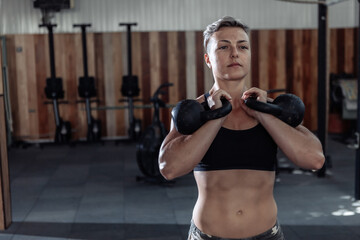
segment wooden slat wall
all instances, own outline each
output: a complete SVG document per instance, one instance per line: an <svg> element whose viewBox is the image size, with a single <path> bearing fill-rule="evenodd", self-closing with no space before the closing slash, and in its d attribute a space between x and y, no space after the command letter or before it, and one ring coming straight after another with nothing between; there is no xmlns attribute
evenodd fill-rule
<svg viewBox="0 0 360 240"><path fill-rule="evenodd" d="M306 112L303 124L313 130L317 127L316 117L317 111L316 99L317 93L317 30L260 30L258 31L252 31L251 35L252 49L252 68L251 75L252 85L265 90L274 89L286 89L287 92L295 94L302 98L306 106ZM270 95L275 98L279 93Z"/></svg>
<svg viewBox="0 0 360 240"><path fill-rule="evenodd" d="M7 134L5 116L5 108L4 93L2 65L2 46L0 43L0 104L0 230L4 230L9 227L12 221L11 208L10 183L8 162L7 143Z"/></svg>
<svg viewBox="0 0 360 240"><path fill-rule="evenodd" d="M209 90L213 82L211 73L204 63L203 54L202 32L180 32L132 32L132 58L133 74L139 76L140 97L144 102L134 104L150 104L149 100L152 94L161 83L171 82L175 85L169 88L169 95L163 98L172 105L185 98L193 98ZM252 48L252 69L247 80L248 84L265 90L282 88L301 97L306 105L306 112L304 124L312 130L317 130L317 30L253 30L250 35ZM22 139L27 138L36 139L54 137L55 127L52 105L45 105L46 98L44 93L45 79L50 76L47 35L38 34L34 35L7 35L8 59L11 99L14 122L14 136ZM91 33L87 34L89 75L95 77L98 90L99 105L93 102L93 106L122 106L126 104L118 101L123 97L120 91L123 75L127 74L125 32L114 32L112 33ZM65 98L70 104L60 104L60 113L63 120L71 121L74 139L85 138L87 129L84 104L75 102L79 99L77 92L78 78L83 75L82 54L80 33L72 34L58 34L54 34L56 74L63 79ZM357 30L353 28L347 29L332 29L330 33L331 54L330 59L330 72L337 73L341 72L356 73ZM109 137L126 136L128 124L127 110L93 111L93 115L102 121L103 136ZM134 113L137 118L142 119L143 128L151 123L152 109L135 109ZM162 109L161 118L169 129L170 123L170 109Z"/></svg>
<svg viewBox="0 0 360 240"><path fill-rule="evenodd" d="M0 95L2 98L4 93L3 78L3 71L2 56L2 44L0 41L0 69L1 67L0 74Z"/></svg>
<svg viewBox="0 0 360 240"><path fill-rule="evenodd" d="M11 210L11 204L10 185L9 170L8 163L7 144L6 133L5 116L4 97L0 95L0 166L1 164L0 173L0 230L4 230L8 228L11 223L12 219ZM2 80L0 82L2 85Z"/></svg>
<svg viewBox="0 0 360 240"><path fill-rule="evenodd" d="M330 56L331 54L330 68L331 72L336 73L357 73L357 44L357 35L358 37L357 29L351 28L345 29L333 29L330 31L331 45Z"/></svg>

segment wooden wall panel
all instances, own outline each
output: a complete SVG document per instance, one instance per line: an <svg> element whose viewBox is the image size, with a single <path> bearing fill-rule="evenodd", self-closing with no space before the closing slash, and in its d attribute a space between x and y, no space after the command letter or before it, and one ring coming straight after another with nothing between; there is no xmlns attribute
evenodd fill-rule
<svg viewBox="0 0 360 240"><path fill-rule="evenodd" d="M260 79L259 72L259 31L257 30L253 30L250 32L251 52L252 56L251 57L251 76L252 84L250 84L254 87L259 87L259 77Z"/></svg>
<svg viewBox="0 0 360 240"><path fill-rule="evenodd" d="M331 29L329 34L331 39L329 45L330 43L330 60L329 67L330 73L334 72L338 72L337 67L338 56L337 47L338 38L337 37L337 32L339 32L335 29Z"/></svg>
<svg viewBox="0 0 360 240"><path fill-rule="evenodd" d="M303 36L302 40L303 44L302 51L302 62L303 74L301 95L299 95L303 100L306 107L306 113L304 119L304 123L308 125L311 123L312 114L317 114L317 107L314 103L316 102L312 96L317 96L317 69L314 70L315 66L317 66L317 38L316 33L314 37L312 30L303 30Z"/></svg>
<svg viewBox="0 0 360 240"><path fill-rule="evenodd" d="M152 95L157 88L161 83L161 73L162 69L161 67L162 63L164 63L163 65L167 66L166 62L161 62L161 49L166 47L161 45L160 41L161 41L163 36L158 32L152 32L149 34L150 62L150 88L147 89L149 95L152 96ZM147 126L151 124L151 119L153 112L154 111L148 111L151 112L151 117L145 121L145 126Z"/></svg>
<svg viewBox="0 0 360 240"><path fill-rule="evenodd" d="M259 54L258 58L259 64L258 72L259 70L259 79L258 81L259 85L258 87L265 90L269 89L269 73L268 75L269 65L272 67L274 66L269 63L270 60L268 54L269 45L273 44L274 43L269 43L268 38L269 40L269 31L271 30L264 30L260 32L259 33L259 39L260 39L258 47Z"/></svg>
<svg viewBox="0 0 360 240"><path fill-rule="evenodd" d="M133 74L139 76L140 97L143 101L134 104L149 104L150 97L160 84L166 82L173 82L174 86L169 89L169 95L163 99L168 103L175 104L184 98L194 98L209 90L213 82L211 72L204 63L202 31L180 32L132 32L132 58ZM251 71L246 80L249 86L259 87L265 90L282 88L301 97L306 105L306 114L304 124L312 130L316 130L317 100L317 30L299 30L253 30L250 35L252 56ZM52 104L45 105L46 98L44 92L46 78L50 76L49 61L48 38L47 34L37 34L33 35L7 35L8 62L12 111L14 122L14 137L25 139L53 138L55 130L55 125ZM92 115L102 120L103 136L108 137L127 136L128 118L127 109L114 109L127 104L118 102L122 97L121 92L122 76L127 73L125 60L126 48L124 31L113 33L87 33L89 75L95 77L100 103L93 103L92 106L109 106L110 110L93 110ZM60 105L60 112L63 119L71 121L74 139L85 138L87 129L84 103L76 103L80 99L77 92L78 78L83 75L82 52L80 33L70 34L58 34L54 33L56 76L63 78L65 98L70 103ZM356 74L357 29L332 29L330 33L330 72L339 73L344 71ZM151 123L152 109L135 109L134 115L141 120L144 128ZM170 109L162 109L160 118L165 122L166 128L170 128Z"/></svg>
<svg viewBox="0 0 360 240"><path fill-rule="evenodd" d="M104 54L103 52L104 60L103 64L104 66L104 100L103 102L105 106L112 106L115 101L115 98L113 90L115 85L113 84L115 76L113 70L113 61L112 56L114 49L112 49L112 34L103 34L103 46L109 46L103 48ZM105 112L106 116L106 128L104 134L111 137L115 136L115 129L116 117L114 111L109 110Z"/></svg>
<svg viewBox="0 0 360 240"><path fill-rule="evenodd" d="M178 63L179 81L183 84L179 84L178 91L179 89L179 100L184 99L186 98L187 94L186 90L187 88L185 84L187 82L186 75L186 64L187 66L186 59L186 44L185 46L186 41L186 37L185 32L181 31L179 32L178 33L178 59L179 59Z"/></svg>
<svg viewBox="0 0 360 240"><path fill-rule="evenodd" d="M165 47L166 46L162 46L160 42L162 39L161 33L157 32L151 32L149 36L150 60L150 88L146 90L150 91L149 92L150 97L152 95L157 88L161 83L161 72L162 70L161 65L165 65L166 68L168 64L161 64L167 62L161 62L161 49ZM147 125L151 123L152 122L148 120ZM152 115L152 110L151 113Z"/></svg>
<svg viewBox="0 0 360 240"><path fill-rule="evenodd" d="M338 30L337 31L337 39L336 43L337 43L336 47L337 51L337 72L344 72L344 65L343 65L345 58L344 53L345 47L344 42L345 44L345 29L340 29Z"/></svg>
<svg viewBox="0 0 360 240"><path fill-rule="evenodd" d="M309 48L310 54L309 59L303 59L307 62L309 70L309 77L308 81L304 81L304 89L305 95L303 100L305 104L306 108L306 115L304 120L304 124L313 130L317 128L317 108L318 86L317 82L318 74L318 68L317 64L318 54L318 35L316 30L310 30L311 40Z"/></svg>
<svg viewBox="0 0 360 240"><path fill-rule="evenodd" d="M97 89L97 97L96 97L99 101L99 105L105 105L104 98L105 100L105 83L104 78L105 80L104 58L104 47L103 38L102 34L98 33L94 34L94 44L93 48L89 48L94 51L94 60L95 68L94 70L95 82ZM105 132L107 128L106 121L106 111L102 110L100 111L95 111L91 112L94 113L101 122L102 135L107 136ZM95 105L97 104L92 104Z"/></svg>
<svg viewBox="0 0 360 240"><path fill-rule="evenodd" d="M85 107L85 103L81 102L83 100L78 95L77 87L79 83L79 77L83 77L85 75L84 70L83 56L82 41L81 33L77 33L73 38L74 50L73 48L75 60L73 60L76 67L75 70L74 82L76 85L75 89L77 94L73 97L76 99L75 106L77 119L74 121L73 131L77 131L73 134L75 138L82 138L79 136L86 136L87 132L87 123ZM91 53L89 57L89 52L93 53L93 51L87 51L88 57L88 65L91 65ZM87 46L89 50L89 45L91 46L88 41L91 35L87 34ZM88 72L89 76L93 76L95 75ZM94 66L90 66L89 69L94 69Z"/></svg>
<svg viewBox="0 0 360 240"><path fill-rule="evenodd" d="M184 83L179 81L179 70L177 66L178 66L178 54L179 56L178 41L177 32L169 32L168 35L168 63L167 65L169 70L168 71L168 82L174 83L173 84L173 86L168 89L169 95L169 101L173 103L175 103L179 98L179 86ZM186 86L188 86L188 82L186 82ZM195 82L193 82L193 85L195 85Z"/></svg>
<svg viewBox="0 0 360 240"><path fill-rule="evenodd" d="M294 93L303 99L306 109L304 120L304 124L310 128L315 130L317 122L315 122L317 111L317 65L317 31L311 30L287 30L285 34L286 38L286 51L285 55L286 63L286 86L287 92Z"/></svg>
<svg viewBox="0 0 360 240"><path fill-rule="evenodd" d="M186 75L186 94L187 92L186 98L191 99L195 99L197 96L197 86L196 82L197 82L196 62L197 58L196 59L197 54L196 49L196 37L195 32L186 32Z"/></svg>
<svg viewBox="0 0 360 240"><path fill-rule="evenodd" d="M38 101L37 92L37 84L35 66L35 58L34 39L34 35L28 35L25 39L25 44L23 51L24 51L26 64L25 66L26 70L26 86L28 94L27 99L28 105L26 110L29 116L28 117L29 121L28 124L29 130L27 133L31 138L36 139L38 135L39 130L37 106L37 99ZM24 128L24 132L26 131Z"/></svg>
<svg viewBox="0 0 360 240"><path fill-rule="evenodd" d="M8 55L7 56L8 66L9 88L9 93L10 91L12 109L11 110L13 121L13 132L14 136L19 136L19 126L18 121L19 123L20 113L18 108L19 102L18 104L17 83L17 74L16 67L17 69L16 60L15 39L15 35L8 35L6 40L7 46L7 51Z"/></svg>
<svg viewBox="0 0 360 240"><path fill-rule="evenodd" d="M9 227L12 221L11 204L10 182L9 173L8 161L7 144L6 130L5 119L5 114L4 97L0 95L0 230L4 230ZM2 71L0 69L0 75L2 75Z"/></svg>
<svg viewBox="0 0 360 240"><path fill-rule="evenodd" d="M303 98L302 80L304 79L304 73L302 68L303 66L303 60L302 56L303 52L303 31L301 30L295 30L294 32L293 45L293 52L294 50L293 61L294 63L292 71L293 71L293 77L292 82L293 82L292 86L293 86L292 92L301 98Z"/></svg>
<svg viewBox="0 0 360 240"><path fill-rule="evenodd" d="M348 28L346 29L331 29L330 34L330 44L331 48L330 53L331 57L330 58L330 73L356 73L357 63L357 30L352 28Z"/></svg>
<svg viewBox="0 0 360 240"><path fill-rule="evenodd" d="M9 172L8 161L8 155L7 150L8 146L7 141L7 133L5 115L5 110L4 91L2 65L3 67L2 60L2 46L0 43L0 104L0 167L0 226L0 230L4 230L9 227L12 221L11 205L10 184Z"/></svg>
<svg viewBox="0 0 360 240"><path fill-rule="evenodd" d="M123 103L119 104L119 100L123 98L120 91L123 73L122 72L122 66L121 33L107 33L103 35L103 47L104 55L104 106L110 106L112 107L121 105L122 106L127 103ZM126 135L127 133L125 121L126 120L126 116L123 110L108 110L105 112L106 116L106 131L104 132L105 136L113 137Z"/></svg>
<svg viewBox="0 0 360 240"><path fill-rule="evenodd" d="M276 60L276 65L275 69L276 69L275 73L276 73L273 80L271 78L270 82L269 87L271 89L286 89L286 56L285 54L286 50L285 46L286 47L285 43L286 41L285 34L285 30L279 30L277 31L273 30L271 34L273 40L276 44L276 47L272 54Z"/></svg>
<svg viewBox="0 0 360 240"><path fill-rule="evenodd" d="M359 66L359 62L358 64L359 58L359 47L360 47L358 43L359 43L359 32L358 28L354 29L353 28L354 33L353 36L354 48L353 53L354 51L354 61L353 63L354 67L354 71L355 75L356 75L360 74L359 71L360 71ZM350 39L349 41L351 41Z"/></svg>
<svg viewBox="0 0 360 240"><path fill-rule="evenodd" d="M150 46L149 42L150 38L149 33L145 32L141 34L141 39L142 67L142 80L141 78L142 86L142 90L141 98L143 99L143 103L146 104L150 104L149 100L151 97L150 88L151 90L151 80L150 59ZM152 115L151 114L151 109L143 109L143 117L144 117L142 121L143 122L143 126L146 126L150 124Z"/></svg>
<svg viewBox="0 0 360 240"><path fill-rule="evenodd" d="M173 71L173 69L169 69L169 64L168 66L169 60L168 56L169 54L168 45L169 41L168 40L168 36L167 32L152 32L149 37L150 49L150 68L151 72L150 77L150 96L152 96L159 86L164 83L169 81L168 76L170 71ZM161 108L160 113L160 118L168 129L169 123L169 115L167 110ZM162 96L160 96L166 103L169 98L166 94ZM151 119L149 119L145 126L151 125ZM154 112L155 111L151 110L151 118ZM173 67L177 68L179 65L174 65ZM179 70L177 75L180 75Z"/></svg>
<svg viewBox="0 0 360 240"><path fill-rule="evenodd" d="M50 132L49 125L49 121L50 115L53 116L52 109L50 105L44 105L46 100L44 91L46 79L49 75L47 69L49 68L48 61L48 50L44 47L49 45L47 45L47 35L40 35L38 34L34 36L35 61L36 83L37 108L38 118L38 127L39 131L38 133L40 137L44 138L49 137ZM53 118L50 119L53 120Z"/></svg>
<svg viewBox="0 0 360 240"><path fill-rule="evenodd" d="M17 96L17 101L19 104L18 109L22 116L18 119L19 135L23 137L28 137L30 133L29 116L29 101L28 103L29 95L28 87L27 84L28 80L32 77L27 75L28 70L27 67L27 63L32 60L27 58L27 52L29 51L30 45L27 45L27 41L31 36L23 35L21 36L17 36L15 39L16 65L18 66L16 69L16 78L18 95Z"/></svg>
<svg viewBox="0 0 360 240"><path fill-rule="evenodd" d="M142 80L142 60L141 41L141 33L137 32L133 32L132 35L132 71L134 75L138 76L139 82L138 82L140 90L140 95L138 99L140 99L143 101L141 95L142 97L142 92L144 88L143 89L141 78ZM134 116L138 119L144 119L142 109L134 109ZM140 102L136 102L133 104L142 104L141 100Z"/></svg>
<svg viewBox="0 0 360 240"><path fill-rule="evenodd" d="M167 32L160 32L159 38L160 48L160 67L161 71L160 78L160 83L156 88L160 86L162 84L168 82L168 72L172 70L171 68L170 70L167 63L169 62L168 57L168 37ZM169 116L168 118L169 113L168 109L164 108L160 110L160 118L163 123L164 121L165 127L166 125L168 130L170 125ZM160 97L166 102L170 101L169 100L169 96L168 95L164 95Z"/></svg>
<svg viewBox="0 0 360 240"><path fill-rule="evenodd" d="M4 93L3 77L3 71L2 73L3 68L2 59L3 58L2 55L2 44L0 41L0 68L1 66L0 75L0 95L3 95Z"/></svg>
<svg viewBox="0 0 360 240"><path fill-rule="evenodd" d="M208 68L204 66L204 53L203 40L202 33L200 32L196 32L195 38L196 44L196 73L197 85L196 83L197 94L195 95L199 96L203 94L208 89L205 89L204 78L205 80L205 75L204 71L209 69L206 69Z"/></svg>
<svg viewBox="0 0 360 240"><path fill-rule="evenodd" d="M112 61L113 67L112 67L114 75L113 82L113 87L112 91L114 95L114 97L112 105L115 106L119 105L119 99L123 98L120 91L122 82L122 77L124 74L124 70L120 67L123 65L121 55L126 54L121 47L122 41L122 35L126 33L112 33L112 47L113 51L112 56ZM114 136L122 136L127 135L127 126L126 119L128 119L127 114L124 110L117 110L119 111L114 111L116 119L114 124L115 129ZM127 103L123 103L120 105L124 105Z"/></svg>
<svg viewBox="0 0 360 240"><path fill-rule="evenodd" d="M354 29L345 29L344 38L345 39L344 44L344 71L347 72L352 73L355 71L356 65L353 63L356 63L356 57L357 55L355 51L355 41L353 41L355 32Z"/></svg>

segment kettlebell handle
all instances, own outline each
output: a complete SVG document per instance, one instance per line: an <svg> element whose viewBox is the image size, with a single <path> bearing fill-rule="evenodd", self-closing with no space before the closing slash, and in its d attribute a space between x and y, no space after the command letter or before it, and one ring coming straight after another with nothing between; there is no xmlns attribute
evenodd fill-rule
<svg viewBox="0 0 360 240"><path fill-rule="evenodd" d="M282 109L278 106L269 101L265 102L257 101L256 98L253 98L251 97L245 100L245 104L250 108L254 110L269 114L275 115L279 115L282 113Z"/></svg>
<svg viewBox="0 0 360 240"><path fill-rule="evenodd" d="M225 98L221 98L222 105L223 106L217 109L206 111L201 112L201 119L205 122L211 120L217 119L223 117L229 113L231 112L232 108L231 103Z"/></svg>

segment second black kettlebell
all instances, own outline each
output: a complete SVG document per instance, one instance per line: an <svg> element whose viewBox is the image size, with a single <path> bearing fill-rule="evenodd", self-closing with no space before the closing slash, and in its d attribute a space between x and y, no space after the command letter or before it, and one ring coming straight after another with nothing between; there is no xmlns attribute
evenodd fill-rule
<svg viewBox="0 0 360 240"><path fill-rule="evenodd" d="M231 103L226 99L222 97L222 107L214 110L205 110L204 106L195 100L186 99L181 101L173 108L172 113L172 118L175 126L178 132L182 134L187 135L194 133L198 129L205 123L210 120L211 120L223 117L230 113L232 109Z"/></svg>
<svg viewBox="0 0 360 240"><path fill-rule="evenodd" d="M268 103L258 101L254 98L249 98L245 100L245 104L250 108L258 111L274 115L276 117L293 127L297 126L303 121L305 110L305 106L302 100L296 95L287 93L288 94L282 94L275 98L273 102L266 102Z"/></svg>

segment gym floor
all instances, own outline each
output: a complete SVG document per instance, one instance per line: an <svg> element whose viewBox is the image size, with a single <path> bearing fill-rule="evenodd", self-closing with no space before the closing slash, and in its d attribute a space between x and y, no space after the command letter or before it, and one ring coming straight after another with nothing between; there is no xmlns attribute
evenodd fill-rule
<svg viewBox="0 0 360 240"><path fill-rule="evenodd" d="M71 147L67 145L60 146L47 145L42 148L35 146L24 148L12 148L8 151L10 168L13 222L8 230L0 232L0 240L25 240L90 239L130 239L177 240L186 239L193 206L196 200L197 192L192 174L179 178L173 184L160 185L136 180L141 174L137 166L135 155L135 144L125 143L116 144L110 141L103 144L79 144ZM332 168L327 171L327 177L319 178L314 174L296 169L292 172L280 171L275 186L275 195L279 211L279 221L283 228L287 240L305 239L310 240L333 240L360 239L360 201L354 201L355 167L355 151L349 148L343 143L334 140L336 136L329 136L328 145L328 154L331 159ZM282 166L290 163L279 153L279 161Z"/></svg>

